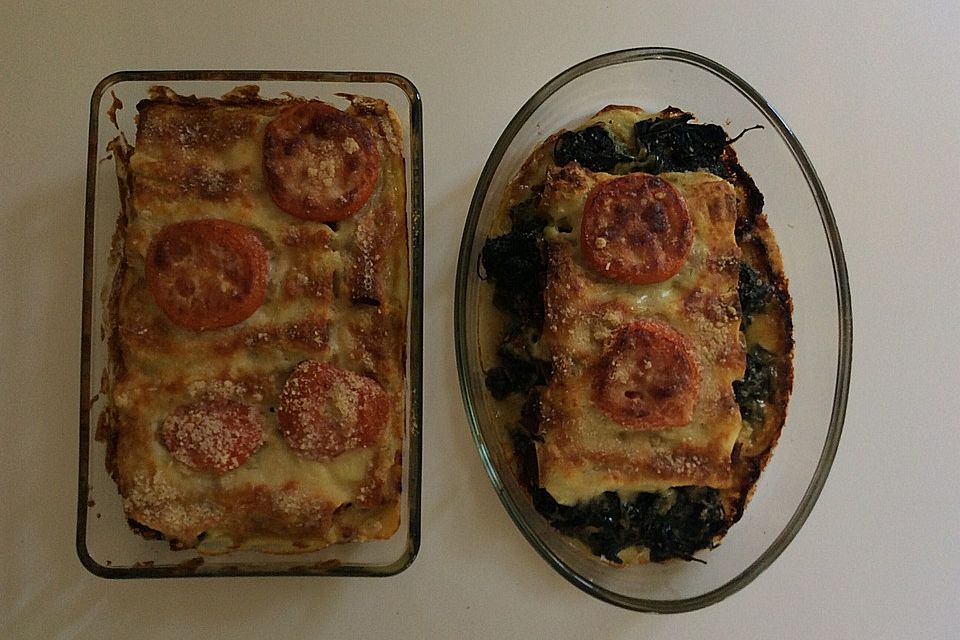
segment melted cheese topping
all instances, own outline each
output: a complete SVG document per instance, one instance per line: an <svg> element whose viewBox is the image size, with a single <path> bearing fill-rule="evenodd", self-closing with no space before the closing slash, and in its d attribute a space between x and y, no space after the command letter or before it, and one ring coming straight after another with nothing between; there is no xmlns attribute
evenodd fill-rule
<svg viewBox="0 0 960 640"><path fill-rule="evenodd" d="M610 490L626 492L649 491L689 484L723 487L729 485L731 452L742 424L731 383L743 376L745 356L739 337L740 314L737 293L740 251L734 239L736 204L731 184L708 173L660 174L678 189L686 202L694 227L694 242L688 258L676 276L652 285L631 285L604 278L585 265L580 245L579 223L584 201L593 186L616 176L592 173L574 164L547 171L541 208L551 220L545 232L548 262L545 296L546 318L540 347L553 364L553 376L540 397L541 425L544 441L537 446L542 486L560 503L572 504ZM653 431L638 431L615 422L591 401L591 370L599 359L605 342L621 327L639 319L653 319L670 325L689 340L702 375L691 421L679 427Z"/></svg>
<svg viewBox="0 0 960 640"><path fill-rule="evenodd" d="M130 158L119 174L129 178L120 277L114 293L113 336L112 437L116 445L111 463L129 518L189 547L205 532L201 550L219 551L241 544L302 551L344 541L390 537L399 523L400 465L404 424L404 358L408 278L404 166L400 145L401 127L396 116L383 101L354 97L349 111L369 129L383 158L376 190L363 209L335 226L297 219L281 211L271 200L262 173L263 128L289 101L244 100L242 104L182 98L158 91L153 100L141 102L135 151L118 154L118 162ZM248 226L259 234L271 258L265 302L245 321L221 330L197 332L175 326L157 307L145 283L144 264L149 241L167 224L201 218L219 218ZM284 380L299 362L318 359L375 379L390 396L388 423L376 446L349 451L325 463L294 455L277 425L276 410ZM193 470L173 458L157 434L169 412L193 399L231 398L256 406L264 425L263 444L241 467L220 475ZM381 231L375 243L370 238L373 227Z"/></svg>

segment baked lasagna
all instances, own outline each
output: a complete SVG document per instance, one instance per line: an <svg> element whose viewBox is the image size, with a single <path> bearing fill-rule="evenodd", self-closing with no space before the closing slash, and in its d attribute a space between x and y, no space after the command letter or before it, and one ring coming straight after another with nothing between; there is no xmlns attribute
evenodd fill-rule
<svg viewBox="0 0 960 640"><path fill-rule="evenodd" d="M408 289L408 243L402 129L396 114L381 100L343 94L343 106L295 97L261 99L257 87L239 87L219 99L181 96L158 86L138 106L136 140L132 146L121 136L113 142L123 205L114 241L116 272L107 299L110 360L105 385L109 401L97 434L108 443L107 466L117 484L130 525L145 536L165 539L174 547L217 553L241 548L278 552L305 552L338 543L389 538L399 527L405 408L405 356Z"/></svg>
<svg viewBox="0 0 960 640"><path fill-rule="evenodd" d="M488 280L486 342L481 344L488 391L500 402L516 472L537 510L559 530L608 562L620 564L693 558L697 551L714 546L741 515L782 428L792 383L791 303L776 242L764 216L762 195L738 162L728 134L718 125L696 123L691 114L672 108L653 114L634 107L609 106L574 130L557 132L536 148L509 185L481 255L482 274Z"/></svg>

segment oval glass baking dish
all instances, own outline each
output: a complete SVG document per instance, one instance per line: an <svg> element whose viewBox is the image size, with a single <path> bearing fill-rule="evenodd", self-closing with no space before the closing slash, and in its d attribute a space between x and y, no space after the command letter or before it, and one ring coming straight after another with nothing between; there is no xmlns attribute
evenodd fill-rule
<svg viewBox="0 0 960 640"><path fill-rule="evenodd" d="M806 153L783 120L758 92L726 68L702 56L676 49L642 48L609 53L582 62L558 75L532 96L503 131L483 169L472 200L460 247L455 304L456 345L461 390L476 444L491 481L514 522L538 553L568 581L599 599L628 609L666 613L693 610L715 603L747 585L780 555L806 520L824 484L837 449L846 406L852 348L852 320L846 268L840 238L826 194ZM670 105L692 113L702 122L721 124L730 133L762 124L735 144L740 163L751 174L765 198L765 212L778 240L794 306L794 388L784 429L771 459L741 520L732 527L717 548L697 555L707 564L679 561L617 568L589 555L551 527L534 508L529 494L518 482L508 460L508 438L497 415L500 410L486 389L481 351L481 281L478 271L479 256L507 185L533 149L552 132L574 126L610 104L636 105L654 113Z"/></svg>

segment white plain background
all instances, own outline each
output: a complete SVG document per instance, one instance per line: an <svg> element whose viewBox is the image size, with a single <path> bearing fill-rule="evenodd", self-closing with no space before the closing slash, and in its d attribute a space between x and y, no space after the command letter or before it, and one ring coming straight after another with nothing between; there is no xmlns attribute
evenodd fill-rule
<svg viewBox="0 0 960 640"><path fill-rule="evenodd" d="M207 5L199 2L53 3L4 3L0 9L0 248L0 393L0 638L382 637L535 638L854 638L957 637L960 614L960 371L958 279L960 149L960 8L951 0L912 3L804 2L674 3L633 1L573 4L354 2ZM525 100L549 78L582 59L614 49L658 45L688 49L711 57L743 77L769 99L796 132L817 168L834 208L848 262L854 306L854 363L846 425L833 472L807 524L779 560L745 590L704 611L668 617L625 612L587 597L555 574L522 539L495 496L474 449L457 388L452 335L453 276L462 223L479 171L501 130ZM411 78L423 95L426 201L424 469L422 550L410 570L389 579L284 578L106 582L85 572L74 551L84 175L89 97L98 80L114 70L157 68L254 68L394 71Z"/></svg>

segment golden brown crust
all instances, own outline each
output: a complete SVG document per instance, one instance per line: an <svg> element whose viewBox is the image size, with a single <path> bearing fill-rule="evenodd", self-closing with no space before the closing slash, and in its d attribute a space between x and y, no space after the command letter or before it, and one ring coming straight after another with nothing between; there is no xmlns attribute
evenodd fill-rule
<svg viewBox="0 0 960 640"><path fill-rule="evenodd" d="M738 334L740 319L736 291L739 253L732 234L736 211L731 185L708 174L662 174L665 179L674 183L686 202L696 231L691 257L673 280L651 285L625 285L596 274L583 260L577 230L582 203L593 184L615 178L606 174L594 174L576 166L548 172L541 208L547 215L563 217L575 229L569 234L546 232L547 269L543 347L552 357L552 378L540 397L542 444L538 448L541 483L558 501L567 503L608 490L650 491L684 484L729 485L731 451L742 423L730 384L743 375L744 355ZM598 365L603 345L621 328L642 319L664 320L691 342L702 378L693 417L683 427L646 433L627 430L596 407L590 396L591 370Z"/></svg>
<svg viewBox="0 0 960 640"><path fill-rule="evenodd" d="M294 218L280 210L270 199L263 178L262 143L264 126L285 106L303 101L299 98L261 99L255 87L239 87L222 99L184 97L157 86L141 104L136 149L115 141L124 204L117 231L117 275L107 299L111 350L110 404L97 435L109 443L107 464L118 485L128 516L143 528L158 531L177 546L217 552L240 546L286 551L313 549L340 542L390 537L399 524L399 483L404 422L404 354L408 287L404 163L399 144L403 134L395 114L384 102L358 98L347 110L368 129L383 159L372 197L354 216L331 225ZM144 265L147 248L160 229L175 222L208 218L224 219L254 230L269 254L269 276L264 302L248 319L222 329L199 332L175 326L157 305L145 283ZM373 378L384 390L390 406L388 421L375 445L352 450L326 462L307 461L290 451L277 424L276 409L284 382L296 364L312 358ZM219 475L194 470L173 459L156 434L165 417L183 404L217 397L254 406L264 424L264 443L242 466ZM356 280L377 294L377 307L356 303ZM371 229L379 221L384 234L371 242Z"/></svg>

